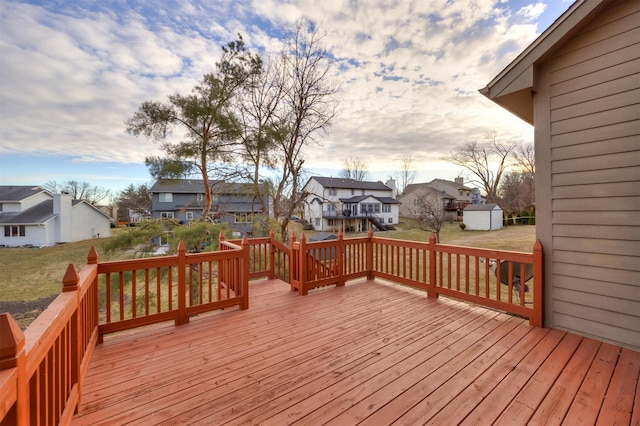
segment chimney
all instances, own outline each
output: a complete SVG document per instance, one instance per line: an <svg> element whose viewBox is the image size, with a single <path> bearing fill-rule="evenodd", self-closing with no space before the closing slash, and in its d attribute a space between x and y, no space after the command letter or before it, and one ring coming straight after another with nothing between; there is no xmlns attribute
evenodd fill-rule
<svg viewBox="0 0 640 426"><path fill-rule="evenodd" d="M395 179L388 179L385 185L392 189L392 198L394 198L395 200L397 193L396 188L396 184Z"/></svg>
<svg viewBox="0 0 640 426"><path fill-rule="evenodd" d="M59 194L54 194L53 201L53 212L56 216L56 243L71 242L71 215L72 197L67 193L63 193Z"/></svg>
<svg viewBox="0 0 640 426"><path fill-rule="evenodd" d="M464 178L462 177L456 177L454 181L455 181L455 183L462 186L463 184L464 186Z"/></svg>

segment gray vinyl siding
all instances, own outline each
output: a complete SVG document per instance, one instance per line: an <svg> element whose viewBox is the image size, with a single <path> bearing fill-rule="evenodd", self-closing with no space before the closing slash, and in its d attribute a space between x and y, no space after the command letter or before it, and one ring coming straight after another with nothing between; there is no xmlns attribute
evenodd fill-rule
<svg viewBox="0 0 640 426"><path fill-rule="evenodd" d="M539 81L549 85L540 91L544 98L535 102L549 102L548 128L550 144L547 161L538 171L550 168L550 231L553 249L547 261L547 281L551 286L550 325L639 349L640 345L640 6L637 0L610 6L550 57L540 69L545 74Z"/></svg>

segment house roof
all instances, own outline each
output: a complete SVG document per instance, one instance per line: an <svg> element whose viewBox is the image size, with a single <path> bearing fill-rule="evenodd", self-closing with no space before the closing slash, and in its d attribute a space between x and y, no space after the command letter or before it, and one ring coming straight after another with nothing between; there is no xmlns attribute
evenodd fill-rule
<svg viewBox="0 0 640 426"><path fill-rule="evenodd" d="M379 201L384 204L401 204L399 201L391 197L385 197L368 194L364 195L360 195L347 198L341 198L340 201L347 203L358 203L368 198L373 198Z"/></svg>
<svg viewBox="0 0 640 426"><path fill-rule="evenodd" d="M57 216L53 212L53 200L46 200L22 212L4 212L0 214L0 224L11 225L16 225L20 224L24 225L31 224L37 224L44 223Z"/></svg>
<svg viewBox="0 0 640 426"><path fill-rule="evenodd" d="M25 199L36 194L43 192L48 192L39 186L30 186L0 186L0 202L17 202Z"/></svg>
<svg viewBox="0 0 640 426"><path fill-rule="evenodd" d="M490 204L471 204L467 205L464 209L465 212L470 211L486 211L497 210L497 209L501 210L501 209L498 204L492 203L488 203Z"/></svg>
<svg viewBox="0 0 640 426"><path fill-rule="evenodd" d="M480 89L480 93L530 124L533 124L533 104L534 70L536 65L548 57L586 24L598 13L611 2L603 0L578 0L562 15L484 88Z"/></svg>
<svg viewBox="0 0 640 426"><path fill-rule="evenodd" d="M419 189L428 190L434 191L444 198L449 199L457 199L457 196L444 191L439 190L430 186L434 182L438 181L448 185L453 189L458 190L456 189L474 190L464 186L453 182L440 179L435 179L428 183L408 184L402 196L404 196L414 191Z"/></svg>
<svg viewBox="0 0 640 426"><path fill-rule="evenodd" d="M178 193L185 193L194 194L203 193L203 180L193 179L162 179L155 182L150 189L150 193L159 193L163 192ZM228 182L220 180L213 180L209 182L213 193L224 194L253 194L253 184L249 183L242 183ZM263 188L263 184L259 184L259 188Z"/></svg>
<svg viewBox="0 0 640 426"><path fill-rule="evenodd" d="M352 179L328 177L323 177L316 176L309 178L315 180L325 188L350 189L379 190L388 191L392 192L393 190L383 183L379 181L375 182L369 181L360 181Z"/></svg>

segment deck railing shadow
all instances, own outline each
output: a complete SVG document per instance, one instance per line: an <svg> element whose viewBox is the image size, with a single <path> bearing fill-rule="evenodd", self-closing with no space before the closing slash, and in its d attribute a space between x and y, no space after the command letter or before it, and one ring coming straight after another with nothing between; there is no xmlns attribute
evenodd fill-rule
<svg viewBox="0 0 640 426"><path fill-rule="evenodd" d="M272 232L268 237L226 241L221 233L218 252L187 253L181 242L175 255L122 261L99 262L95 248L90 250L85 268L78 272L74 265L69 265L63 279L63 291L39 317L23 333L9 314L0 315L0 417L2 425L53 424L69 424L81 401L82 385L94 347L101 342L106 334L171 320L177 325L189 322L189 318L200 313L232 307L249 308L250 279L277 279L290 283L290 289L304 296L312 289L333 285L340 286L355 278L379 278L424 290L430 298L441 294L527 317L532 325L542 326L543 254L540 242L536 242L532 253L525 253L480 249L437 244L433 235L428 242L415 242L376 237L371 230L366 237L344 239L340 232L335 240L308 243L303 233L298 241L293 234L287 246L276 240ZM533 271L533 279L525 286L519 279L525 276L525 269Z"/></svg>

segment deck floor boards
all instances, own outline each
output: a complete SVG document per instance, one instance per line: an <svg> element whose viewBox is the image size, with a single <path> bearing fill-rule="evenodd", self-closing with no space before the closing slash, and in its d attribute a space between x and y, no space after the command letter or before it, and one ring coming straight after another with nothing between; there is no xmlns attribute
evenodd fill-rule
<svg viewBox="0 0 640 426"><path fill-rule="evenodd" d="M638 421L640 353L557 330L530 327L526 320L446 298L430 299L422 292L379 280L353 282L342 288L328 287L301 297L280 280L252 282L249 310L230 309L191 318L190 323L179 326L167 323L107 336L104 343L96 347L83 383L80 409L73 421L74 425L105 424L291 424L310 425L463 424L565 424L619 421L626 423Z"/></svg>

